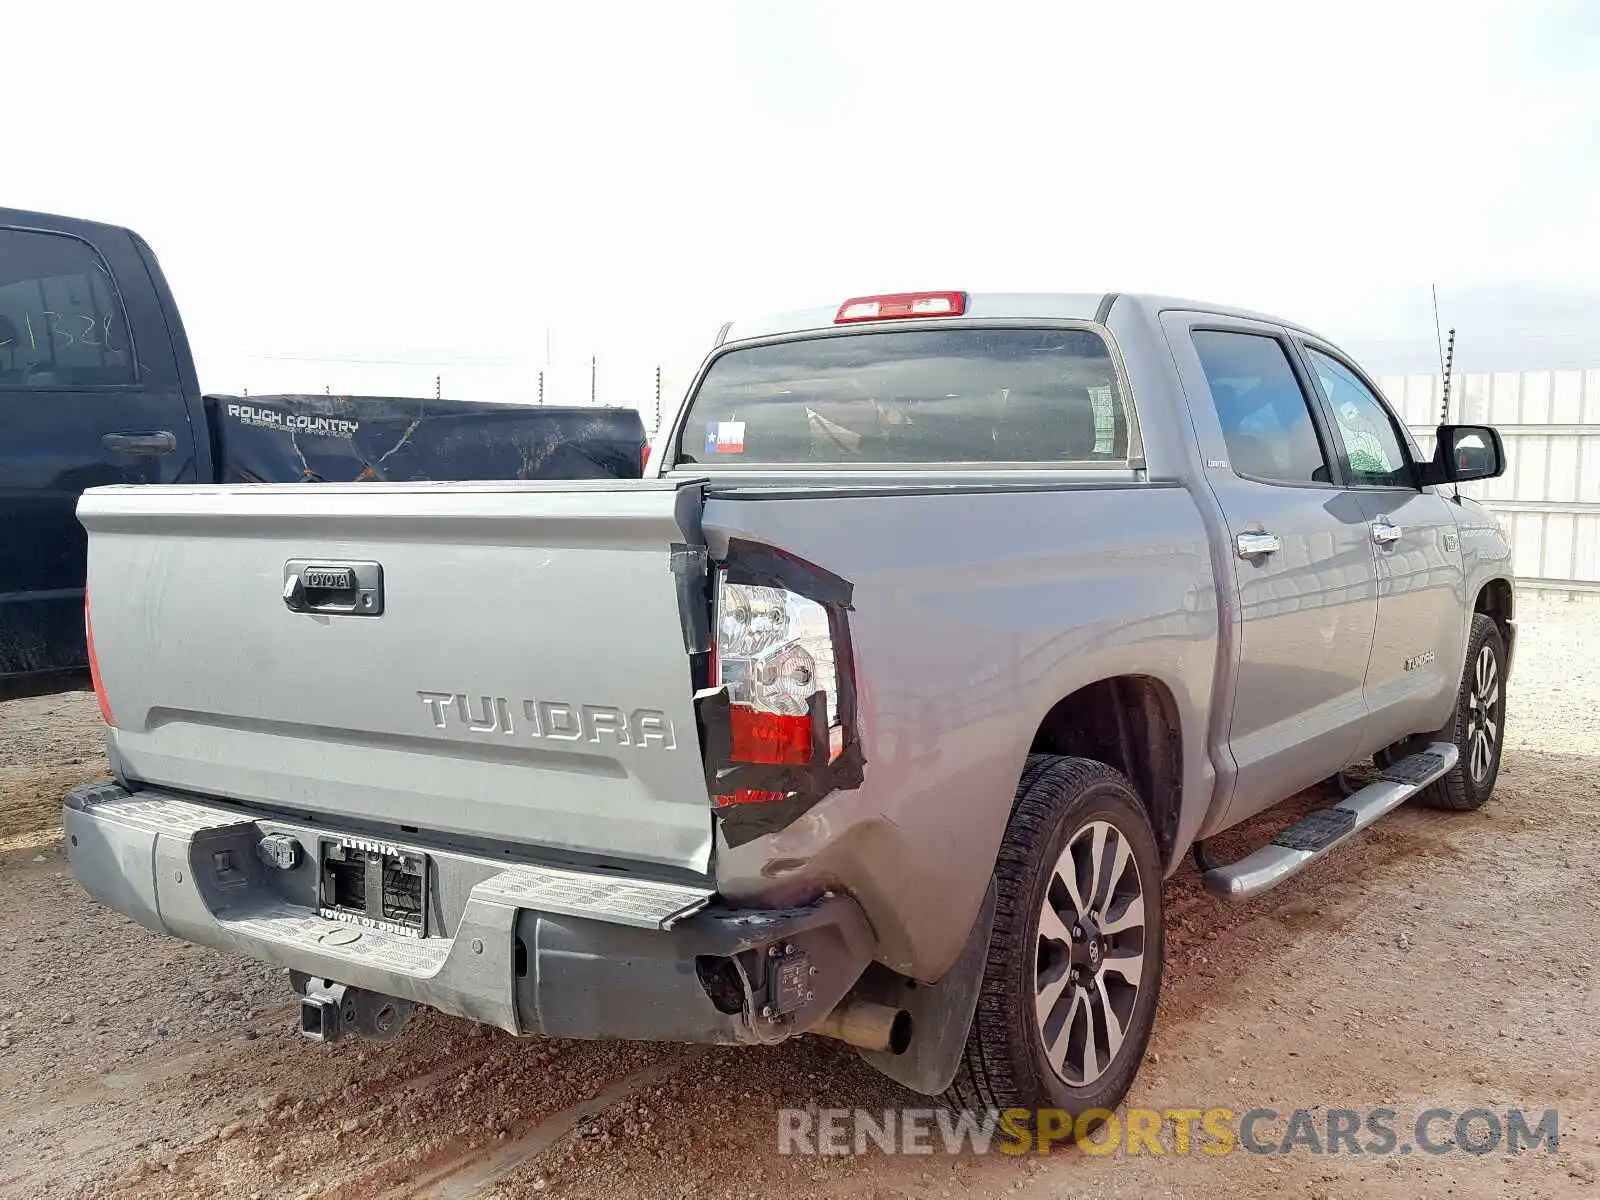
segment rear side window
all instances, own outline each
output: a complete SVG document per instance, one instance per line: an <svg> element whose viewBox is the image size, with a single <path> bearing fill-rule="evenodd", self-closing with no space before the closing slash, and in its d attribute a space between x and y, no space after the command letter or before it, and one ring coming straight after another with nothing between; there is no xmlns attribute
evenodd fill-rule
<svg viewBox="0 0 1600 1200"><path fill-rule="evenodd" d="M1194 331L1192 338L1206 377L1235 473L1255 480L1288 483L1330 483L1331 476L1305 394L1291 366L1283 344L1271 336L1223 331Z"/></svg>
<svg viewBox="0 0 1600 1200"><path fill-rule="evenodd" d="M1088 330L946 328L849 334L762 345L728 352L713 362L691 403L678 454L679 462L739 464L842 463L920 464L977 462L1118 463L1128 459L1129 424L1109 349L1101 336Z"/></svg>
<svg viewBox="0 0 1600 1200"><path fill-rule="evenodd" d="M136 381L133 356L121 304L107 269L91 246L71 236L0 228L0 388L53 389L131 384Z"/></svg>

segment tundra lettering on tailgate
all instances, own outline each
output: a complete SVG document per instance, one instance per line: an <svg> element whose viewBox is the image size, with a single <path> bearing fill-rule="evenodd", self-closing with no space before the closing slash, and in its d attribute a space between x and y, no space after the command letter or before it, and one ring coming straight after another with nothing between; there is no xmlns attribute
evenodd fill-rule
<svg viewBox="0 0 1600 1200"><path fill-rule="evenodd" d="M660 710L641 708L628 713L614 706L533 699L513 699L505 697L437 691L416 692L437 730L458 726L472 733L514 735L573 742L584 741L598 745L607 740L616 745L673 750L677 743L670 719Z"/></svg>

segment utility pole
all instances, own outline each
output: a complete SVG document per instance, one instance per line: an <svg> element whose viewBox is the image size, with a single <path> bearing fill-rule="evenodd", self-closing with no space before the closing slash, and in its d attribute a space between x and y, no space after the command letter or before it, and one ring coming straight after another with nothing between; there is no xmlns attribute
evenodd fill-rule
<svg viewBox="0 0 1600 1200"><path fill-rule="evenodd" d="M658 364L655 369L655 395L654 418L652 429L652 433L659 429L661 421L661 369Z"/></svg>
<svg viewBox="0 0 1600 1200"><path fill-rule="evenodd" d="M591 405L595 404L597 395L597 356L591 356L591 390L590 399Z"/></svg>
<svg viewBox="0 0 1600 1200"><path fill-rule="evenodd" d="M538 374L538 405L544 405L544 388L545 372L541 370Z"/></svg>
<svg viewBox="0 0 1600 1200"><path fill-rule="evenodd" d="M436 375L435 380L435 401L440 400L442 391L442 375Z"/></svg>

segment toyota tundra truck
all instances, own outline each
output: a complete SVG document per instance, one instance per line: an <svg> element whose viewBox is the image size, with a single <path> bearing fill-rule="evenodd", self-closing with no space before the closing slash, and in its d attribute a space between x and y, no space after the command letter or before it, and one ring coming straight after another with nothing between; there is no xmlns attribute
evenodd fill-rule
<svg viewBox="0 0 1600 1200"><path fill-rule="evenodd" d="M769 1044L809 1032L843 1040L899 1083L965 1108L1111 1108L1131 1084L1150 1034L1163 972L1163 883L1193 854L1215 895L1243 902L1281 883L1405 802L1469 811L1488 801L1498 776L1514 630L1510 548L1493 519L1458 486L1502 472L1505 452L1493 428L1444 424L1424 454L1366 373L1309 329L1239 309L1147 296L946 293L888 294L723 329L637 481L101 487L85 492L77 512L88 534L87 639L114 779L71 793L63 811L73 869L88 893L153 930L285 967L309 1038L393 1037L420 1005L525 1035ZM1339 777L1345 795L1225 862L1212 838L1311 786Z"/></svg>

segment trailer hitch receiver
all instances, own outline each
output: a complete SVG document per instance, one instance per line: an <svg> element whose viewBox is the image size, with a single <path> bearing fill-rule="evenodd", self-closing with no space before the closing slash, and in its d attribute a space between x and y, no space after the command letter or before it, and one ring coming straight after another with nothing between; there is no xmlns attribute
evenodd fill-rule
<svg viewBox="0 0 1600 1200"><path fill-rule="evenodd" d="M413 1002L313 977L294 980L301 994L300 1011L300 1032L307 1040L332 1043L349 1033L380 1042L392 1041L415 1012Z"/></svg>

